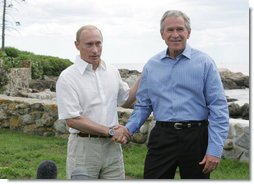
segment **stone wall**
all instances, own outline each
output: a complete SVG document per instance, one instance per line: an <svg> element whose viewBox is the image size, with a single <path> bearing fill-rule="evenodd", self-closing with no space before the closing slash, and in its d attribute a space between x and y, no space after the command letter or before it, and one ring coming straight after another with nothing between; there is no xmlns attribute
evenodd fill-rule
<svg viewBox="0 0 254 184"><path fill-rule="evenodd" d="M67 127L64 120L58 120L57 110L57 106L55 101L50 101L48 100L16 97L4 96L6 95L0 95L0 128L7 128L13 130L17 130L21 131L25 133L42 135L43 136L52 136L68 138L68 133ZM249 121L243 120L231 119L230 122L229 136L225 143L224 149L223 156L227 158L234 159L244 162L248 162L249 160L250 137L249 132ZM151 115L146 122L141 128L139 132L134 134L131 142L141 144L147 143L147 138L149 137L149 133L152 128L154 124L153 118ZM125 125L126 122L132 111L131 109L118 108L119 122L120 124Z"/></svg>
<svg viewBox="0 0 254 184"><path fill-rule="evenodd" d="M44 136L68 137L68 128L64 120L58 120L57 105L55 101L39 99L18 97L14 97L2 95L0 95L0 128L7 128L13 130L17 130L21 131L25 133L36 134ZM133 142L141 144L146 142L147 138L148 131L150 123L152 120L151 116L147 121L142 127L140 131L133 136ZM125 125L130 114L132 110L128 109L118 108L119 122L120 124Z"/></svg>
<svg viewBox="0 0 254 184"><path fill-rule="evenodd" d="M8 74L9 81L7 85L5 87L6 89L4 93L9 95L11 96L15 96L21 91L27 91L27 90L32 79L31 78L31 68L11 68L9 73Z"/></svg>

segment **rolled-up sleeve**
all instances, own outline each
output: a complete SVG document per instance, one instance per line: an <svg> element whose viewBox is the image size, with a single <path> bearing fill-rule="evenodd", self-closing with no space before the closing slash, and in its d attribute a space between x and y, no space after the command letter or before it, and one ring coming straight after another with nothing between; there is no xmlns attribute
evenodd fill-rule
<svg viewBox="0 0 254 184"><path fill-rule="evenodd" d="M56 84L56 93L58 109L58 115L59 119L67 119L77 117L82 113L82 109L79 103L79 101L77 93L73 87L69 84L67 80L65 80L63 76L60 76Z"/></svg>

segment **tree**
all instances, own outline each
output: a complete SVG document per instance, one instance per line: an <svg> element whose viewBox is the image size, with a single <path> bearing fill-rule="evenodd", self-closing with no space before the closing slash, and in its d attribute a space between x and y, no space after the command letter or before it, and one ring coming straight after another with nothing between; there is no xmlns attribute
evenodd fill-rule
<svg viewBox="0 0 254 184"><path fill-rule="evenodd" d="M8 9L13 7L13 3L12 5L11 0L4 0L2 1L3 5L3 9L2 20L2 39L1 50L4 50L5 46L5 35L6 27L7 19L6 21L7 7ZM18 26L19 24L20 26L20 22L18 21L14 23ZM20 1L24 2L26 0L18 0ZM14 0L16 1L18 1L16 0Z"/></svg>

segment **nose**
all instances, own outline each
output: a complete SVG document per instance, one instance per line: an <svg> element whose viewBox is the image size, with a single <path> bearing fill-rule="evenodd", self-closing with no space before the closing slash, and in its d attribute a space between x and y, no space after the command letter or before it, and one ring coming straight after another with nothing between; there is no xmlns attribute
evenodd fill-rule
<svg viewBox="0 0 254 184"><path fill-rule="evenodd" d="M178 30L174 30L172 33L172 36L175 38L177 38L179 35L177 31Z"/></svg>
<svg viewBox="0 0 254 184"><path fill-rule="evenodd" d="M91 49L92 53L97 53L98 51L98 47L95 45L93 45Z"/></svg>

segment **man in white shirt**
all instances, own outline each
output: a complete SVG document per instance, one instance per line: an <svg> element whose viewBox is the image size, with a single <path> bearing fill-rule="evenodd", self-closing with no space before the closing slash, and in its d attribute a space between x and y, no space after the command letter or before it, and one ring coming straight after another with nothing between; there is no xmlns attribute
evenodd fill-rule
<svg viewBox="0 0 254 184"><path fill-rule="evenodd" d="M132 105L135 100L135 96L139 82L139 79L130 90L127 83L123 82L117 69L105 63L101 58L102 47L103 39L101 31L96 27L91 25L87 25L82 27L77 31L75 45L81 54L76 59L75 63L63 71L60 75L56 85L56 90L59 119L65 119L69 128L70 134L68 142L66 170L68 179L124 179L125 175L121 145L112 141L111 137L117 138L117 140L130 136L127 130L124 126L120 126L118 122L117 105L128 107Z"/></svg>

